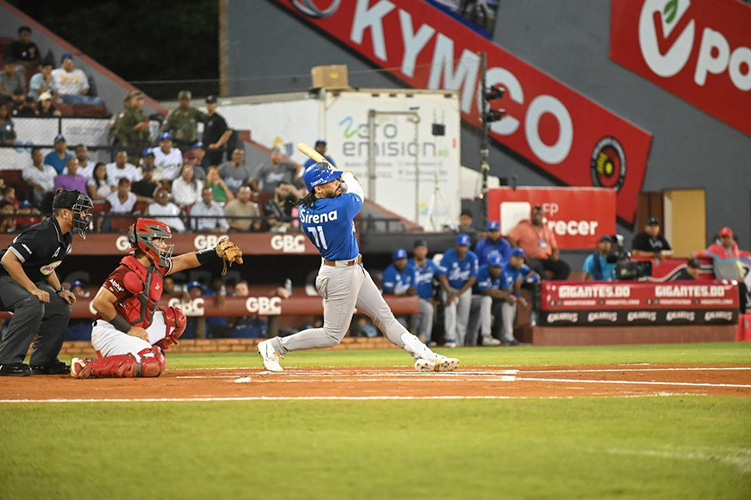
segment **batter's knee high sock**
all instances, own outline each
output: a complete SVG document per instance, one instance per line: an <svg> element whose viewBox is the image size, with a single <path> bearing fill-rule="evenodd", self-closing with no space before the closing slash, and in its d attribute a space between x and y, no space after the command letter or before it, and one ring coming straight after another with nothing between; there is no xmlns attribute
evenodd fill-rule
<svg viewBox="0 0 751 500"><path fill-rule="evenodd" d="M437 358L437 355L414 335L409 333L405 333L401 337L400 341L404 344L401 347L416 359L425 359L433 361Z"/></svg>

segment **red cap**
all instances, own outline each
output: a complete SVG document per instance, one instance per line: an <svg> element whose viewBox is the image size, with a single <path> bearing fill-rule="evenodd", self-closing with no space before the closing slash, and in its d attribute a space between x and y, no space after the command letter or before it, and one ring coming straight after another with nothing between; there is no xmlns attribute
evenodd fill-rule
<svg viewBox="0 0 751 500"><path fill-rule="evenodd" d="M733 237L733 233L731 229L728 227L724 227L720 229L719 234L720 237L726 236Z"/></svg>

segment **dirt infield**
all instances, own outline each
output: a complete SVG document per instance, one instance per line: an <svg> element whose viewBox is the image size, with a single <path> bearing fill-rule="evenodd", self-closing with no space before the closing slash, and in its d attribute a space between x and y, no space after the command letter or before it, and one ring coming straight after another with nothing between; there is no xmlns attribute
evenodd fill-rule
<svg viewBox="0 0 751 500"><path fill-rule="evenodd" d="M203 401L281 399L438 399L538 397L642 396L679 394L751 396L751 366L704 366L639 364L635 365L512 367L466 367L452 373L418 373L407 367L362 367L292 368L279 375L256 369L170 370L159 379L102 379L76 380L62 376L0 377L0 403L22 402L123 401Z"/></svg>

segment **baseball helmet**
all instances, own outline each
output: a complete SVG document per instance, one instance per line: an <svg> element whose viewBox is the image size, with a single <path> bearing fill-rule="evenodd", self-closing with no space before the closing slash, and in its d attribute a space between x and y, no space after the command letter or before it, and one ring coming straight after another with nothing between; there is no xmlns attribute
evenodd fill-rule
<svg viewBox="0 0 751 500"><path fill-rule="evenodd" d="M331 167L331 165L326 162L319 162L307 168L303 174L303 179L307 188L310 193L313 193L315 187L332 181L341 178L342 172Z"/></svg>
<svg viewBox="0 0 751 500"><path fill-rule="evenodd" d="M73 229L79 234L82 239L86 239L86 232L89 228L92 216L88 211L93 207L93 203L90 197L76 190L58 190L53 199L52 209L70 209L73 213Z"/></svg>
<svg viewBox="0 0 751 500"><path fill-rule="evenodd" d="M128 241L133 248L146 254L153 263L158 264L162 267L168 267L170 258L173 252L174 244L167 245L162 249L157 248L154 244L154 239L172 239L171 229L164 223L153 219L139 218L130 228L128 234Z"/></svg>

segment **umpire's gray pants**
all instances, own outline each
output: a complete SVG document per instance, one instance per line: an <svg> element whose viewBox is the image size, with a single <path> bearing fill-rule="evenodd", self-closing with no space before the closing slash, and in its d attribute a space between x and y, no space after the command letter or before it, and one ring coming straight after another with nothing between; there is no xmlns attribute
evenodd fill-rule
<svg viewBox="0 0 751 500"><path fill-rule="evenodd" d="M413 316L413 331L416 331L421 341L426 343L430 341L432 335L433 321L435 310L432 300L420 298L419 301L419 313Z"/></svg>
<svg viewBox="0 0 751 500"><path fill-rule="evenodd" d="M458 346L463 346L465 342L469 320L471 304L472 292L471 287L462 294L450 305L446 305L444 314L445 328L445 335L446 341L455 341ZM457 293L458 289L450 288L451 293Z"/></svg>
<svg viewBox="0 0 751 500"><path fill-rule="evenodd" d="M69 304L55 294L53 288L46 282L38 282L35 286L50 293L50 302L46 304L39 301L37 297L31 294L17 283L11 276L3 275L0 279L0 309L14 313L0 342L0 364L20 363L24 361L30 345L34 341L30 363L34 365L46 365L54 362L57 358L64 340L71 309Z"/></svg>
<svg viewBox="0 0 751 500"><path fill-rule="evenodd" d="M511 304L504 301L502 305L502 341L506 342L510 342L514 340L514 334L513 336L515 317L516 319L517 303Z"/></svg>

